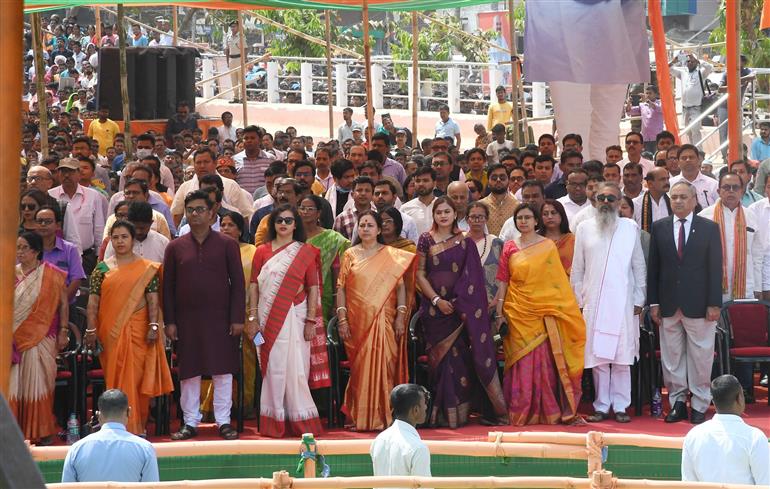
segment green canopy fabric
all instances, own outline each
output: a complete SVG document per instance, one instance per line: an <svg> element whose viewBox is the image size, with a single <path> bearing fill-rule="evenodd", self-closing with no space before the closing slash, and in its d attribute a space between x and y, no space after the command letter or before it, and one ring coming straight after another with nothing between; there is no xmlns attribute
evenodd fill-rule
<svg viewBox="0 0 770 489"><path fill-rule="evenodd" d="M362 0L332 0L328 1L292 0L185 0L173 2L166 0L117 0L108 2L99 0L25 0L25 12L31 12L83 6L113 6L119 3L128 6L146 6L150 5L169 6L173 5L206 8L225 8L242 9L246 8L305 9L362 10ZM453 8L458 8L489 3L489 0L372 0L369 4L369 9L373 11L424 11Z"/></svg>

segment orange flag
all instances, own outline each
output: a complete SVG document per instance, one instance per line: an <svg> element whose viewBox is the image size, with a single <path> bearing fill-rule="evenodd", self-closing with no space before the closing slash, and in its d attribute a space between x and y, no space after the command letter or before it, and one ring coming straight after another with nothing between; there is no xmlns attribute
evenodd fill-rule
<svg viewBox="0 0 770 489"><path fill-rule="evenodd" d="M656 64L656 74L661 101L665 126L668 131L674 134L677 144L679 144L679 139L678 135L679 131L676 109L670 77L670 72L666 47L665 30L664 30L660 0L649 0L648 5L648 12L649 22L652 32ZM765 0L766 7L770 0Z"/></svg>
<svg viewBox="0 0 770 489"><path fill-rule="evenodd" d="M760 22L760 29L770 29L770 0L765 0L763 5L763 9Z"/></svg>

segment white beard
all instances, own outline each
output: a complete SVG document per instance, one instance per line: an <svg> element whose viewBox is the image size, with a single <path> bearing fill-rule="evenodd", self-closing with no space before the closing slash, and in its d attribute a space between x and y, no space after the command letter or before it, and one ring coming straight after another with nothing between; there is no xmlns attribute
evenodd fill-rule
<svg viewBox="0 0 770 489"><path fill-rule="evenodd" d="M599 230L603 233L609 234L609 232L614 230L617 222L618 216L615 210L611 208L607 208L603 207L599 207L598 212L596 218L598 224Z"/></svg>

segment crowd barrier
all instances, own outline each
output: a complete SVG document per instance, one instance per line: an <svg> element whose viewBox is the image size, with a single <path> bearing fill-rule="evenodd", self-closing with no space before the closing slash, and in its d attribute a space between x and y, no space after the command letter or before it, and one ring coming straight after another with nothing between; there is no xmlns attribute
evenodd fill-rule
<svg viewBox="0 0 770 489"><path fill-rule="evenodd" d="M417 477L339 477L317 478L316 456L353 455L368 455L372 439L335 440L314 440L309 446L301 440L256 440L154 443L158 457L194 457L199 456L272 454L277 455L297 455L311 450L315 456L302 458L304 478L293 478L285 471L274 472L273 480L266 478L245 478L172 481L149 484L123 484L115 483L79 484L79 487L123 487L196 488L243 487L272 489L289 488L317 488L430 487L438 489L473 488L581 488L602 489L619 488L636 489L661 487L680 488L713 488L736 489L749 486L738 485L691 483L616 478L603 467L607 446L618 446L680 450L684 439L680 437L668 437L640 434L611 434L593 431L586 434L558 432L489 432L487 441L460 441L424 440L433 456L442 456L551 459L586 461L586 478L574 477L532 477L470 476L421 478ZM62 460L66 455L68 446L56 447L30 447L31 454L36 462ZM70 486L63 484L49 484L50 488ZM304 440L312 439L312 435L305 435Z"/></svg>

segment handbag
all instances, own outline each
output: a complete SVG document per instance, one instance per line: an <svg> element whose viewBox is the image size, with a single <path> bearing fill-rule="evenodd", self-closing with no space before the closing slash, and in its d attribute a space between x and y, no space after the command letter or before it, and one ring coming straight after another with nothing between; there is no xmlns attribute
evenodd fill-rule
<svg viewBox="0 0 770 489"><path fill-rule="evenodd" d="M701 105L701 112L705 111L717 100L718 96L718 92L712 92L706 80L705 84L699 68L698 73L700 84L703 94Z"/></svg>

